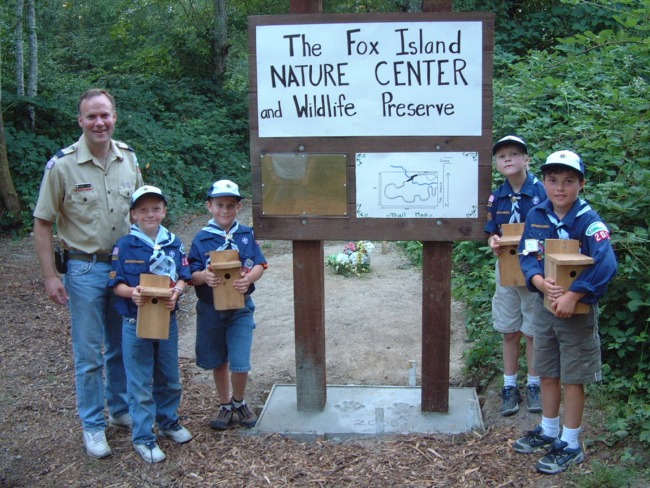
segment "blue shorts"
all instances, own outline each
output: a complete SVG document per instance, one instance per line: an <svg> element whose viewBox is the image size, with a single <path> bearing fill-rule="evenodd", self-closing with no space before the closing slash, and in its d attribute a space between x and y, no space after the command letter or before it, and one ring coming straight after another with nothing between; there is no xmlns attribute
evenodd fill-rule
<svg viewBox="0 0 650 488"><path fill-rule="evenodd" d="M250 296L246 296L244 308L233 310L219 311L215 310L213 304L198 300L196 304L197 318L197 327L195 353L197 366L210 370L229 362L230 372L248 372L251 368L251 355L253 332L255 328L254 315L255 306Z"/></svg>

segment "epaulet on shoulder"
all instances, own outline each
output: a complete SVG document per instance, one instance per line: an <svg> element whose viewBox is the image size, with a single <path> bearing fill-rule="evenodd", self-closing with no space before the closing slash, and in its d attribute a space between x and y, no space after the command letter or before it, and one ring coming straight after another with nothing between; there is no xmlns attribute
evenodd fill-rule
<svg viewBox="0 0 650 488"><path fill-rule="evenodd" d="M76 145L72 145L68 147L67 147L56 152L55 157L60 158L66 155L72 154L73 153L77 150L77 146Z"/></svg>
<svg viewBox="0 0 650 488"><path fill-rule="evenodd" d="M131 151L131 152L135 152L133 148L127 144L123 142L119 141L115 141L115 144L121 149L125 149Z"/></svg>
<svg viewBox="0 0 650 488"><path fill-rule="evenodd" d="M57 160L63 157L76 151L77 148L75 144L66 148L58 150L46 163L46 169L48 170L52 168L55 164Z"/></svg>

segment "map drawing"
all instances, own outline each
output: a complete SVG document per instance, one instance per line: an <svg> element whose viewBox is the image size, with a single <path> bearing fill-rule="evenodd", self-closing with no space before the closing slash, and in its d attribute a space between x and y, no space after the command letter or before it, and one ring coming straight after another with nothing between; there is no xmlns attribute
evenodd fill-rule
<svg viewBox="0 0 650 488"><path fill-rule="evenodd" d="M473 152L466 153L379 153L357 154L356 158L357 206L357 218L460 218L477 217L478 185L478 154Z"/></svg>

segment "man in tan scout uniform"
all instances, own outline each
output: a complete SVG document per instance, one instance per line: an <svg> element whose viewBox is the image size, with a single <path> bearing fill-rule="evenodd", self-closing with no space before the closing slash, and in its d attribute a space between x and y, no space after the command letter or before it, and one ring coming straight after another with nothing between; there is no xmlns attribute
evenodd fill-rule
<svg viewBox="0 0 650 488"><path fill-rule="evenodd" d="M77 406L83 427L83 440L88 456L101 458L112 454L105 436L104 404L108 403L110 425L129 430L132 424L128 411L125 376L121 348L121 318L114 308L114 297L107 286L111 266L110 257L114 243L129 231L129 206L132 193L143 184L135 154L129 146L112 138L117 116L113 97L106 90L92 89L81 95L78 106L78 122L84 133L75 144L59 151L47 162L34 215L34 240L48 297L57 304L68 304L71 316L72 342L75 360ZM52 242L53 223L56 222L59 244L65 251L65 258L57 262L64 281L56 273ZM104 385L103 374L104 362L106 366L106 380Z"/></svg>

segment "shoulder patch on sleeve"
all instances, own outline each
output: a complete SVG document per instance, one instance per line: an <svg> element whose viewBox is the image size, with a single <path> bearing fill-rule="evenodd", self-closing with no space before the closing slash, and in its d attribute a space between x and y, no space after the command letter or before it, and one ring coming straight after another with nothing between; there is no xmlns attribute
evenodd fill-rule
<svg viewBox="0 0 650 488"><path fill-rule="evenodd" d="M591 223L584 234L589 237L595 236L595 238L598 242L609 239L610 235L608 230L604 223L600 221Z"/></svg>

